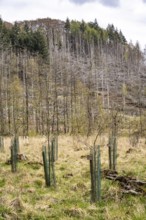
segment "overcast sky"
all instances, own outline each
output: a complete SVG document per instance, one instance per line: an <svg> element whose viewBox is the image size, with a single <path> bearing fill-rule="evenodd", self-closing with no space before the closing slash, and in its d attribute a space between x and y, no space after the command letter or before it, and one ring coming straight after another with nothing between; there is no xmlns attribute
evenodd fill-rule
<svg viewBox="0 0 146 220"><path fill-rule="evenodd" d="M106 28L109 23L113 23L115 27L122 31L128 41L132 40L133 44L134 43L139 40L142 50L146 44L146 0L0 0L0 14L3 20L11 22L25 20L48 17L53 19L57 19L66 20L66 18L78 20L92 21L96 18L98 22L101 27Z"/></svg>

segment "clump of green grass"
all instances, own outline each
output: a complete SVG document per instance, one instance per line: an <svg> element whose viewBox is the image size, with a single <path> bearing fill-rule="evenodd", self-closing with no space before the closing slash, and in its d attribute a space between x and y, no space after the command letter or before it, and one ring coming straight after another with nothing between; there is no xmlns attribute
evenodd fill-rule
<svg viewBox="0 0 146 220"><path fill-rule="evenodd" d="M0 205L0 220L8 219L9 216L12 216L12 212L10 208L11 207L8 207L4 205Z"/></svg>
<svg viewBox="0 0 146 220"><path fill-rule="evenodd" d="M39 170L41 167L42 166L38 163L26 163L25 166L29 169L30 168L34 170Z"/></svg>
<svg viewBox="0 0 146 220"><path fill-rule="evenodd" d="M6 183L6 179L4 178L2 179L0 179L0 187L4 187Z"/></svg>
<svg viewBox="0 0 146 220"><path fill-rule="evenodd" d="M37 188L41 188L43 185L43 181L39 179L36 179L34 182L34 186Z"/></svg>

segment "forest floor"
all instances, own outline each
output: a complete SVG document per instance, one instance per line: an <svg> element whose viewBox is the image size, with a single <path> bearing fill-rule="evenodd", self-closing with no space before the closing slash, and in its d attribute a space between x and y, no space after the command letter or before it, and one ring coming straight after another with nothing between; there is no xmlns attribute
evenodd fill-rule
<svg viewBox="0 0 146 220"><path fill-rule="evenodd" d="M95 137L66 136L59 136L59 157L55 164L56 180L56 188L52 187L48 188L45 186L44 173L42 157L42 145L46 144L46 140L45 137L31 137L28 142L22 138L20 140L20 152L27 157L27 159L18 163L18 169L17 173L11 173L11 166L6 163L10 157L10 138L5 138L5 152L0 152L0 219L13 220L18 219L23 220L43 220L47 219L62 220L76 219L95 220L146 220L146 194L135 195L123 193L121 187L117 181L109 180L103 177L101 184L101 201L95 204L91 202L90 189L91 191L89 160L87 160L87 155L89 155L89 149L93 144ZM126 137L118 138L118 147L117 170L120 175L128 176L145 181L146 181L146 144L144 139L141 139L137 147L132 147ZM107 137L103 136L96 142L101 145L101 164L102 170L108 169L108 156Z"/></svg>

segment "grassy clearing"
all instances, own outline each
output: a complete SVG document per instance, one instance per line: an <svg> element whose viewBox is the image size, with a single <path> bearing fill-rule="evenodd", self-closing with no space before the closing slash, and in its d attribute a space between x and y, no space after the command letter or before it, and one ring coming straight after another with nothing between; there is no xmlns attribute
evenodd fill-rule
<svg viewBox="0 0 146 220"><path fill-rule="evenodd" d="M42 164L42 156L41 152L42 146L46 141L45 138L30 138L28 143L22 139L20 148L21 152L27 156L29 159L18 163L18 173L11 173L11 167L4 162L10 158L10 139L5 137L5 152L0 154L0 220L5 219L28 219L43 220L47 219L62 220L75 219L96 220L94 219L103 220L141 220L146 219L146 198L142 196L123 195L117 182L113 182L102 178L102 201L98 204L90 204L90 181L89 162L86 157L89 153L89 148L93 143L94 137L87 138L78 136L73 137L67 136L59 136L59 158L56 164L56 169L57 185L56 189L52 188L46 188L45 186L44 173ZM132 148L129 143L127 138L119 138L118 143L118 172L122 174L134 176L140 179L146 180L146 146L143 139L137 148ZM104 136L97 141L101 144L101 149L102 169L108 169L108 162L107 137Z"/></svg>

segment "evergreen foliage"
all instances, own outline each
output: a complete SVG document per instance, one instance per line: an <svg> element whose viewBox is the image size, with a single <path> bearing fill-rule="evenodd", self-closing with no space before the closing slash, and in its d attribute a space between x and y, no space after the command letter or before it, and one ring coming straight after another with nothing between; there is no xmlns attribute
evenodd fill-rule
<svg viewBox="0 0 146 220"><path fill-rule="evenodd" d="M22 50L26 49L28 51L33 54L39 54L43 57L42 58L46 59L48 55L48 46L45 32L39 28L35 29L37 30L32 30L31 26L29 26L29 23L25 21L23 25L22 26L17 22L14 23L13 27L8 29L5 25L2 19L0 19L0 39L1 45L4 44L6 45L11 44L14 50L14 51L18 52L18 50ZM122 32L115 29L114 25L109 24L106 30L105 30L99 26L97 21L96 18L94 22L90 22L86 23L83 19L81 22L73 20L71 21L67 18L65 23L64 25L64 29L68 32L66 33L70 33L70 41L72 44L72 48L75 48L75 42L77 37L78 39L80 35L82 36L82 40L89 41L89 42L94 41L95 45L96 44L100 41L99 40L103 42L107 41L107 36L110 43L112 42L113 43L117 42L122 43L126 43L126 39Z"/></svg>
<svg viewBox="0 0 146 220"><path fill-rule="evenodd" d="M16 53L18 53L19 50L23 50L22 51L25 49L31 53L37 53L41 55L43 59L47 58L48 54L47 44L44 33L40 30L32 31L27 22L26 21L23 27L20 27L19 23L17 22L15 22L12 28L6 28L5 24L1 18L0 19L0 45L6 46L11 45Z"/></svg>
<svg viewBox="0 0 146 220"><path fill-rule="evenodd" d="M2 19L0 17L0 48L2 48L3 46L3 48L8 46L10 42L10 38L9 34L10 34L8 29L6 27Z"/></svg>

